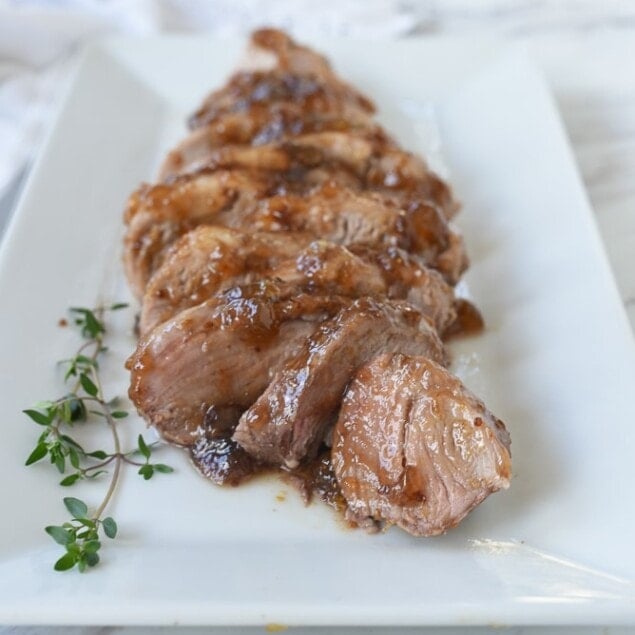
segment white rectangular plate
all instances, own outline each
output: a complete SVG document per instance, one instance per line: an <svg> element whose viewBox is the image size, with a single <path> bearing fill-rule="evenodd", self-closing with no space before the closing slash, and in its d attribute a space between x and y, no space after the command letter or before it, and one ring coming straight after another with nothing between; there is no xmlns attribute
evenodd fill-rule
<svg viewBox="0 0 635 635"><path fill-rule="evenodd" d="M128 298L120 267L121 210L128 194L142 179L150 179L162 154L184 131L184 118L208 90L224 82L244 43L180 38L105 43L87 51L52 134L30 180L0 252L2 441L0 445L0 621L9 623L186 624L323 624L616 623L635 620L633 524L635 352L633 342L562 127L543 81L521 52L489 43L438 40L379 43L316 41L343 75L377 100L385 123L414 150L424 150L430 119L416 115L427 104L434 104L444 156L464 208L460 221L472 259L468 286L487 319L487 333L455 346L457 365L465 380L509 426L513 441L514 477L510 491L492 496L457 529L436 539L415 539L395 529L377 537L348 529L321 503L304 509L297 495L276 480L264 480L235 490L215 488L192 471L183 453L171 447L162 451L161 460L176 466L178 473L144 482L131 472L125 475L111 511L120 524L120 538L104 547L102 564L87 575L55 573L50 569L59 552L41 528L65 520L61 489L49 465L23 466L38 431L19 413L23 407L60 393L60 373L53 364L73 351L77 336L57 324L67 307ZM106 368L108 394L126 394L123 360L134 347L131 309L114 322ZM79 486L74 494L96 504L103 484ZM133 416L121 425L132 443L142 423Z"/></svg>

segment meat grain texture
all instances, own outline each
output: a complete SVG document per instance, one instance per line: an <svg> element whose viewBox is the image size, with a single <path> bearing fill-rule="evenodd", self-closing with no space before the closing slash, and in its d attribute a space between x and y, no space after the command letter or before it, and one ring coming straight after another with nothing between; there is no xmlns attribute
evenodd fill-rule
<svg viewBox="0 0 635 635"><path fill-rule="evenodd" d="M504 425L446 369L445 337L476 332L483 326L479 311L453 289L468 265L464 242L450 222L459 207L450 188L421 158L401 148L374 120L375 104L336 75L325 58L276 30L263 28L252 35L247 61L223 87L211 93L189 119L190 134L163 161L156 184L142 184L130 197L125 213L124 266L131 288L141 303L138 346L126 364L131 373L130 396L140 414L169 442L187 448L197 469L214 483L235 485L265 470L279 470L299 486L305 498L320 497L358 525L373 527L396 525L415 535L435 535L450 529L491 493L508 487L511 475L510 440Z"/></svg>
<svg viewBox="0 0 635 635"><path fill-rule="evenodd" d="M429 358L394 354L379 356L358 369L346 392L334 432L332 458L335 474L349 506L348 515L360 523L369 520L393 523L416 535L435 535L453 527L474 507L494 491L508 486L511 475L509 451L510 439L504 425L454 376Z"/></svg>

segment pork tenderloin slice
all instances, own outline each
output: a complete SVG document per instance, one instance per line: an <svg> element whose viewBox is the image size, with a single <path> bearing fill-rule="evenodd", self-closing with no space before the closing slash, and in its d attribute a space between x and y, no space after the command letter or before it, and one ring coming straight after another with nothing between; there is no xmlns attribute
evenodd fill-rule
<svg viewBox="0 0 635 635"><path fill-rule="evenodd" d="M384 353L358 369L346 392L334 431L331 458L336 477L348 505L348 517L364 524L370 519L383 523L397 525L414 535L429 536L442 533L458 524L470 511L491 493L509 486L511 476L510 439L504 424L491 413L482 402L463 386L459 379L429 358Z"/></svg>
<svg viewBox="0 0 635 635"><path fill-rule="evenodd" d="M295 287L287 288L270 282L230 290L181 313L157 327L139 341L138 348L125 364L131 373L129 396L147 423L155 427L166 441L182 445L190 445L211 425L222 424L223 429L230 429L240 415L265 389L277 367L296 353L320 322L335 313L350 300L334 297L323 297L298 294Z"/></svg>
<svg viewBox="0 0 635 635"><path fill-rule="evenodd" d="M187 233L173 245L146 287L140 316L139 329L142 335L179 312L202 302L225 289L269 278L297 285L298 291L325 295L332 294L353 298L368 296L377 298L406 299L434 321L436 327L442 332L455 321L454 296L452 288L444 282L439 274L427 268L407 253L395 248L385 252L357 245L350 251L343 246L323 240L310 241L310 236L298 233L245 232L218 226L202 226Z"/></svg>
<svg viewBox="0 0 635 635"><path fill-rule="evenodd" d="M340 162L342 166L352 170L361 178L365 172L373 154L387 148L394 147L394 142L378 127L368 127L350 126L346 129L324 130L283 137L274 142L263 144L226 144L210 147L206 150L199 143L177 149L176 162L179 174L214 167L231 167L238 166L251 169L288 170L299 165L333 162ZM197 129L192 136L194 141L198 141L197 137L200 133ZM167 157L169 162L175 163L174 158ZM195 152L197 147L201 149L197 156ZM189 163L184 163L187 155Z"/></svg>
<svg viewBox="0 0 635 635"><path fill-rule="evenodd" d="M368 135L389 140L384 131L365 113L353 113L344 118L343 114L324 114L307 112L297 103L283 103L277 105L275 109L263 109L253 112L233 112L222 114L206 125L195 129L168 154L159 171L158 180L163 181L177 175L194 172L213 162L214 153L224 146L247 145L259 146L282 141L291 137L298 138L311 134L329 132L351 133L355 136Z"/></svg>
<svg viewBox="0 0 635 635"><path fill-rule="evenodd" d="M338 132L331 131L294 137L279 142L256 146L250 145L234 145L219 147L210 152L206 162L200 164L199 168L218 168L237 167L249 169L272 170L287 170L336 163L342 169L349 169L359 178L363 178L374 152L386 144L384 136L378 142L372 135L358 131Z"/></svg>
<svg viewBox="0 0 635 635"><path fill-rule="evenodd" d="M275 374L267 389L241 417L233 437L245 450L263 462L294 468L304 459L315 455L337 413L344 391L355 369L380 353L402 351L413 354L425 355L441 362L446 361L443 346L431 323L418 311L406 304L362 298L343 308L335 317L320 325L297 354L284 364Z"/></svg>
<svg viewBox="0 0 635 635"><path fill-rule="evenodd" d="M189 120L190 127L195 128L211 121L224 112L241 111L253 112L263 109L273 109L281 102L294 102L307 112L361 112L371 114L375 111L373 103L358 91L344 82L335 74L326 58L305 46L299 45L283 32L273 29L261 29L252 34L249 49L237 72L223 88L212 92Z"/></svg>
<svg viewBox="0 0 635 635"><path fill-rule="evenodd" d="M227 146L210 151L207 162L198 165L208 169L237 167L250 169L287 170L336 164L338 169L351 172L359 182L361 189L378 192L404 209L411 210L422 204L435 206L440 214L435 224L443 224L459 210L451 189L441 178L430 170L426 162L420 157L400 149L386 134L363 130L331 131L303 135L256 147L244 145Z"/></svg>
<svg viewBox="0 0 635 635"><path fill-rule="evenodd" d="M161 263L167 248L185 233L199 225L216 222L222 224L223 212L232 209L236 215L245 202L265 195L270 184L266 179L258 179L243 171L219 171L212 173L205 173L190 177L180 177L170 184L144 185L131 195L124 216L127 227L124 239L124 267L129 284L137 297L141 298L150 277Z"/></svg>
<svg viewBox="0 0 635 635"><path fill-rule="evenodd" d="M335 174L320 168L299 173L279 173L238 169L199 173L175 179L173 183L142 187L131 197L126 214L127 228L124 241L124 260L126 275L136 296L141 298L151 276L161 265L170 246L182 235L200 225L219 225L254 231L302 231L343 245L362 244L377 247L393 245L417 253L432 266L447 244L447 229L442 222L434 229L438 214L434 207L422 205L411 211L403 210L387 202L378 194L359 192L350 189L350 183L333 181ZM347 172L337 174L336 178L345 181Z"/></svg>
<svg viewBox="0 0 635 635"><path fill-rule="evenodd" d="M201 226L188 232L173 244L166 253L162 263L151 277L144 294L138 329L142 335L183 310L196 305L229 288L256 282L267 277L284 261L292 259L312 240L311 236L298 233L249 233L221 226Z"/></svg>
<svg viewBox="0 0 635 635"><path fill-rule="evenodd" d="M421 256L424 263L434 266L437 258L447 248L449 237L446 223L440 219L435 207L423 204L410 211L398 207L378 193L366 191L359 192L338 183L327 182L302 195L292 193L264 198L257 203L244 222L260 231L306 231L326 240L345 245L366 245L377 249L397 247Z"/></svg>

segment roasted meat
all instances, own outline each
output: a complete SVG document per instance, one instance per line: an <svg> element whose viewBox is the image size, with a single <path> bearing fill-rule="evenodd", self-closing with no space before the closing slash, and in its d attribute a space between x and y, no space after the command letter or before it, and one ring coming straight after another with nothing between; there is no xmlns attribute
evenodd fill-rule
<svg viewBox="0 0 635 635"><path fill-rule="evenodd" d="M443 346L433 326L422 314L406 304L381 303L365 298L356 301L339 312L333 319L323 323L307 341L297 354L279 368L266 390L242 416L233 438L248 452L264 462L296 467L300 461L315 454L336 414L346 387L357 367L381 353L402 351L416 355L422 355L441 362L446 361Z"/></svg>
<svg viewBox="0 0 635 635"><path fill-rule="evenodd" d="M124 242L124 261L128 280L137 297L141 298L151 276L161 264L168 248L182 235L201 225L220 225L244 230L306 232L315 237L345 245L359 244L375 247L396 246L420 256L425 264L436 268L454 239L434 206L422 203L405 210L388 202L379 194L358 192L342 183L313 183L321 178L317 171L308 171L302 180L285 180L286 172L255 172L239 169L208 172L178 178L172 185L143 186L131 196L126 213L127 230ZM458 278L456 267L443 266L449 283L455 283Z"/></svg>
<svg viewBox="0 0 635 635"><path fill-rule="evenodd" d="M235 485L263 471L280 470L299 487L305 501L318 496L363 527L396 524L415 535L433 535L451 528L490 493L508 486L510 476L509 438L504 425L444 367L448 361L443 341L453 336L478 332L484 324L476 306L458 296L455 286L469 263L461 235L450 225L459 207L450 187L420 157L402 148L376 121L374 103L336 75L326 58L272 28L254 32L247 59L225 85L209 94L189 120L189 135L167 155L155 184L144 184L130 196L125 214L124 265L131 288L141 303L138 346L126 363L131 375L129 394L139 413L170 443L186 447L196 468L214 483Z"/></svg>
<svg viewBox="0 0 635 635"><path fill-rule="evenodd" d="M363 524L368 520L397 525L414 535L432 535L442 533L459 523L467 513L491 493L508 487L511 477L510 438L503 424L457 378L428 357L412 357L402 354L386 354L377 357L357 370L346 392L333 434L332 461L337 480L348 505L348 517Z"/></svg>
<svg viewBox="0 0 635 635"><path fill-rule="evenodd" d="M279 365L296 354L321 321L333 315L352 300L335 296L324 297L298 293L296 288L271 282L230 289L192 308L183 311L154 329L140 341L135 352L126 363L131 375L130 397L143 417L168 441L189 446L205 429L206 414L211 408L214 413L232 411L238 415L253 403L266 387Z"/></svg>
<svg viewBox="0 0 635 635"><path fill-rule="evenodd" d="M305 234L295 233L291 234L259 232L251 233L215 226L203 226L185 234L166 255L162 264L152 277L145 290L139 325L141 335L183 310L200 303L228 288L270 278L297 285L299 291L321 294L335 294L353 298L366 296L379 298L406 299L430 318L441 333L452 326L456 317L454 293L439 274L429 269L403 251L395 248L379 251L360 245L353 245L351 250L327 240L313 240Z"/></svg>
<svg viewBox="0 0 635 635"><path fill-rule="evenodd" d="M248 53L241 70L230 79L226 86L211 93L189 121L191 129L215 121L218 116L228 112L248 112L252 117L263 111L274 111L280 103L297 103L301 114L330 113L344 114L360 112L373 114L375 110L373 102L337 77L326 58L295 42L283 33L273 29L262 29L253 33Z"/></svg>

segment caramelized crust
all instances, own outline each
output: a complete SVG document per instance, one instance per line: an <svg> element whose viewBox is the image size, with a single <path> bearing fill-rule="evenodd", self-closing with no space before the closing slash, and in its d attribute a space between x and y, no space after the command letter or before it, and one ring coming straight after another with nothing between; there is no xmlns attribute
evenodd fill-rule
<svg viewBox="0 0 635 635"><path fill-rule="evenodd" d="M241 169L223 169L178 177L170 184L143 186L131 196L126 213L127 228L124 240L124 264L129 283L140 299L150 278L162 262L169 247L182 235L201 225L219 225L241 229L274 232L280 231L307 232L313 236L344 245L361 244L378 248L392 246L398 247L420 256L425 264L437 269L443 260L443 272L449 283L455 283L465 261L462 242L454 249L457 255L448 258L446 252L454 239L435 206L421 202L404 209L394 203L391 197L378 192L360 192L357 186L359 182L350 172L337 170L335 165L326 170L320 167L288 171Z"/></svg>

